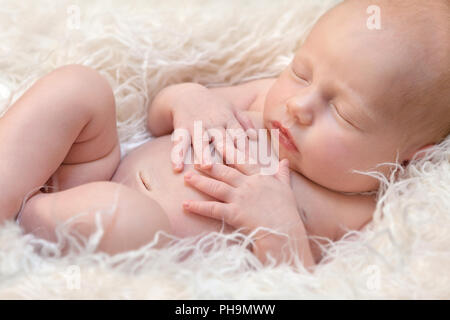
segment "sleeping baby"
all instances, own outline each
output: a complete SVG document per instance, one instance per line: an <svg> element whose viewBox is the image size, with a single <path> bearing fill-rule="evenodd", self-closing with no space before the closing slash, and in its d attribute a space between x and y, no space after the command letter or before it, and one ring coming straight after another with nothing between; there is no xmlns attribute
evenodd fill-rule
<svg viewBox="0 0 450 320"><path fill-rule="evenodd" d="M253 236L251 250L263 262L273 258L279 262L298 257L307 268L312 267L322 258L322 241L337 241L350 230L360 230L370 221L376 204L373 192L379 188L379 180L363 172L387 175L393 170L387 163L406 165L412 159L421 157L427 149L443 140L450 132L450 3L446 0L431 1L349 0L336 6L319 19L289 65L277 78L262 79L228 87L210 88L194 83L181 83L164 88L155 98L149 108L147 125L154 138L134 150L121 160L116 123L114 96L107 82L95 71L87 67L72 65L61 67L40 79L16 101L0 120L0 221L16 218L25 231L52 241L57 240L56 229L62 223L68 223L72 231L87 237L94 233L100 221L105 231L97 249L110 253L134 249L150 242L159 230L181 238L217 231L228 233L236 230ZM377 5L381 14L378 28L368 26L367 7ZM273 172L267 173L267 161L258 156L266 152L277 165Z"/></svg>

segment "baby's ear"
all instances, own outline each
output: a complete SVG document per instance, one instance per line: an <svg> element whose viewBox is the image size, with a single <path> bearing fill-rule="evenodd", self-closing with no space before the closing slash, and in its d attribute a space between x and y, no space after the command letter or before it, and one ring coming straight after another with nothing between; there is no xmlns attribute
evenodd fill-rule
<svg viewBox="0 0 450 320"><path fill-rule="evenodd" d="M410 161L412 159L422 159L425 155L429 148L430 148L436 145L434 144L427 144L415 150L414 150L408 154L407 155L404 160L403 159L402 165L407 165Z"/></svg>

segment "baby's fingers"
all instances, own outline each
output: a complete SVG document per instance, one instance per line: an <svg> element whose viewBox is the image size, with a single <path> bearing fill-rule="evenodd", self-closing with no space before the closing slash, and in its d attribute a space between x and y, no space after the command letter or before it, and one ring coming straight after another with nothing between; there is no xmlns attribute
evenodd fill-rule
<svg viewBox="0 0 450 320"><path fill-rule="evenodd" d="M230 164L235 162L234 157L234 152L230 152L235 150L235 145L234 147L233 138L229 134L224 128L211 128L209 130L210 136L214 136L213 144L215 149L226 163ZM228 154L228 159L224 157ZM228 150L228 153L225 151Z"/></svg>
<svg viewBox="0 0 450 320"><path fill-rule="evenodd" d="M231 207L229 204L213 201L200 201L188 200L183 202L183 208L189 212L194 213L210 218L223 221L227 223L230 219L231 213Z"/></svg>
<svg viewBox="0 0 450 320"><path fill-rule="evenodd" d="M221 163L215 163L210 169L204 170L196 166L195 167L196 169L201 171L211 177L217 180L222 181L229 185L233 187L237 187L241 185L245 175L236 169Z"/></svg>
<svg viewBox="0 0 450 320"><path fill-rule="evenodd" d="M171 159L174 171L179 172L183 171L184 166L184 162L186 155L188 149L191 143L191 138L190 134L188 130L181 128L175 129L171 137L171 138L174 143L171 153Z"/></svg>
<svg viewBox="0 0 450 320"><path fill-rule="evenodd" d="M204 131L202 131L201 135L196 134L198 135L193 134L194 140L193 147L195 158L195 162L196 164L200 164L203 168L210 168L212 164L210 148L209 146L210 142L210 137L207 130Z"/></svg>
<svg viewBox="0 0 450 320"><path fill-rule="evenodd" d="M232 138L233 144L235 144L238 150L245 152L246 145L248 144L247 140L248 138L244 128L241 125L236 118L234 118L228 121L226 128L228 135Z"/></svg>
<svg viewBox="0 0 450 320"><path fill-rule="evenodd" d="M284 159L279 162L279 166L278 170L275 175L276 178L285 184L289 186L290 184L290 178L289 161L288 159Z"/></svg>
<svg viewBox="0 0 450 320"><path fill-rule="evenodd" d="M227 202L229 201L231 196L233 192L233 188L229 185L221 181L189 171L185 175L185 181L198 190L220 201Z"/></svg>
<svg viewBox="0 0 450 320"><path fill-rule="evenodd" d="M236 110L235 109L234 114L236 118L239 122L244 130L245 130L247 135L250 139L255 140L257 139L257 136L256 131L254 125L249 116L242 111L240 110Z"/></svg>

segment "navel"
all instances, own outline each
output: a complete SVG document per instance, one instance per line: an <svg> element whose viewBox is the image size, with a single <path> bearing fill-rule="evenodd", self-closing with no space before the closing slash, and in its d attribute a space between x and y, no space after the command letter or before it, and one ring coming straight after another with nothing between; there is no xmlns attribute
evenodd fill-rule
<svg viewBox="0 0 450 320"><path fill-rule="evenodd" d="M146 179L141 171L138 171L138 174L141 181L145 188L149 191L151 191L151 187L150 184L147 179Z"/></svg>

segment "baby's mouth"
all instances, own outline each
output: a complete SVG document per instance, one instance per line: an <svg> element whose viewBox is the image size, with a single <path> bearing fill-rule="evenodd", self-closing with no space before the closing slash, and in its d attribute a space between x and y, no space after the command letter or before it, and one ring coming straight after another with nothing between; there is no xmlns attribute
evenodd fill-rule
<svg viewBox="0 0 450 320"><path fill-rule="evenodd" d="M281 125L281 123L277 121L271 121L271 124L274 129L279 129L279 141L286 149L298 152L298 149L295 144L292 136L289 130Z"/></svg>

